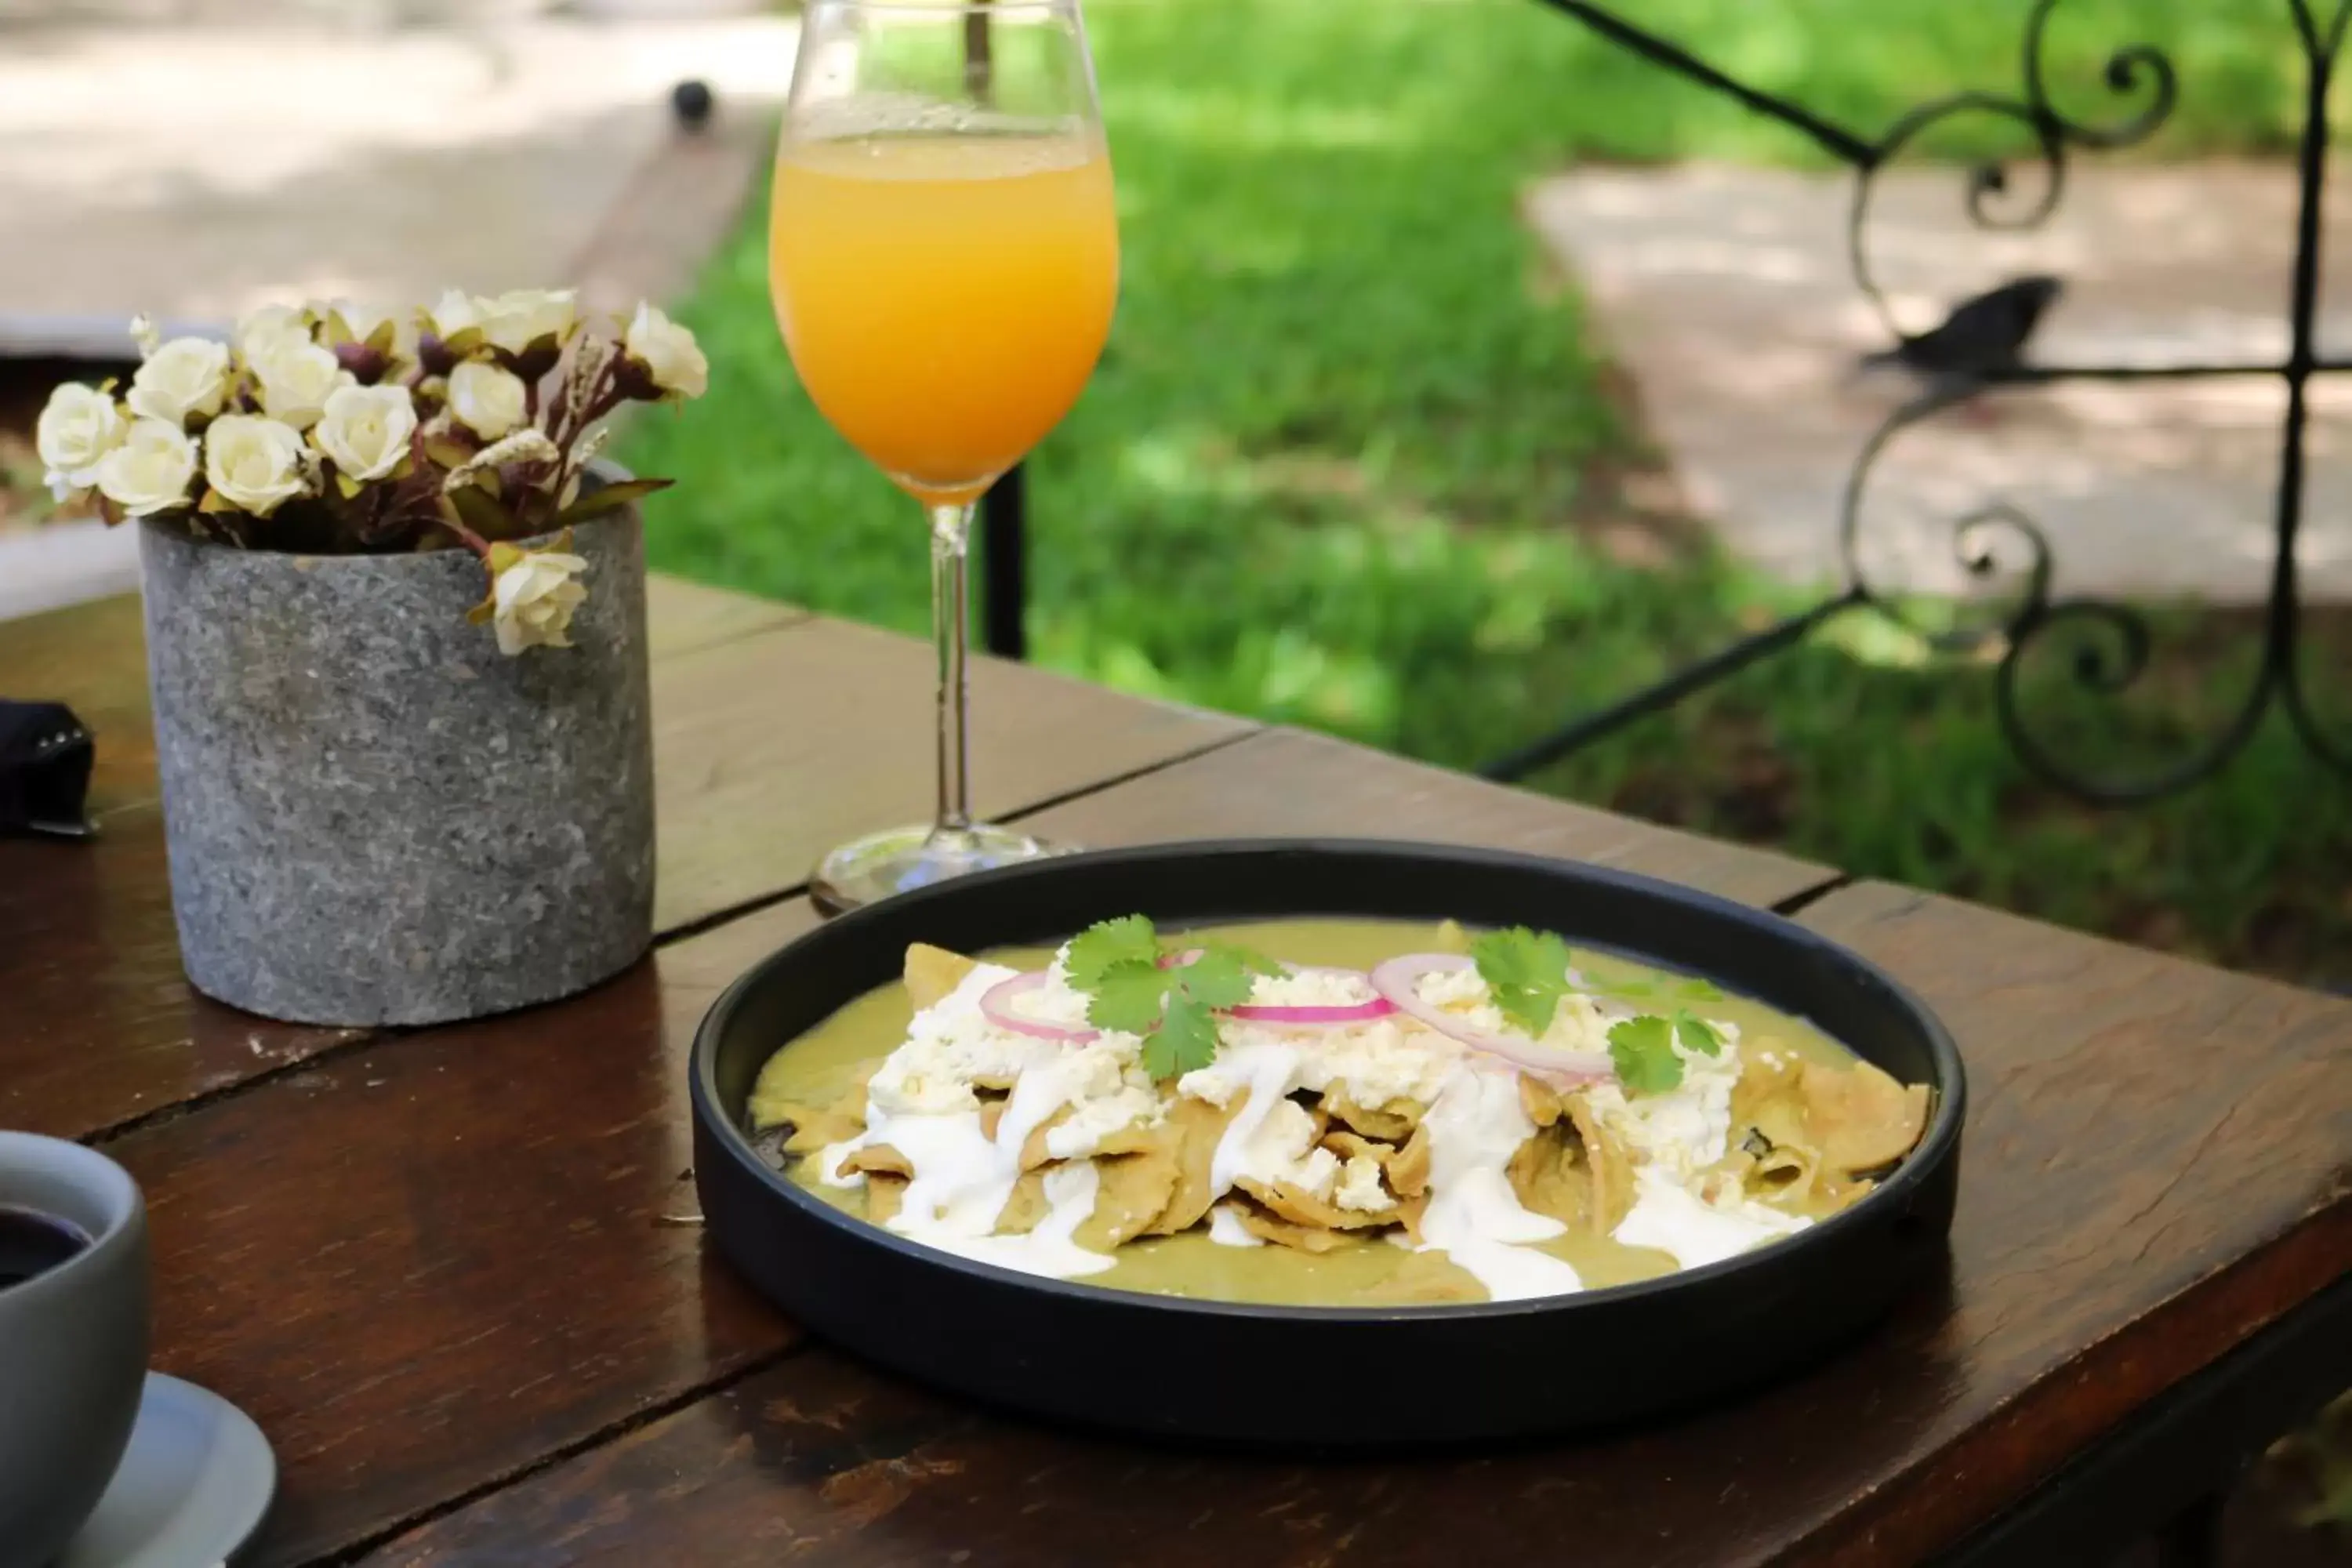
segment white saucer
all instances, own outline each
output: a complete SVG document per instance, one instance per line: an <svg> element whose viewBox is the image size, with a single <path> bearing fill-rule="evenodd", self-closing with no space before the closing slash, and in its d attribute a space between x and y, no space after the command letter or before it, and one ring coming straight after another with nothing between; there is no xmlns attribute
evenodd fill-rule
<svg viewBox="0 0 2352 1568"><path fill-rule="evenodd" d="M226 1562L253 1536L269 1508L277 1480L274 1456L260 1430L241 1411L203 1388L152 1371L146 1378L141 1408L123 1459L99 1506L53 1568L209 1568Z"/></svg>

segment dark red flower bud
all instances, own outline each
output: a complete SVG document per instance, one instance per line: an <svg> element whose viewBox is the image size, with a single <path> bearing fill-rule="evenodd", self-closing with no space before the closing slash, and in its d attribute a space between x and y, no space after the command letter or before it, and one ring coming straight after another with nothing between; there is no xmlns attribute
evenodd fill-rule
<svg viewBox="0 0 2352 1568"><path fill-rule="evenodd" d="M334 345L333 351L341 366L363 385L373 385L381 380L388 367L388 356L362 342L346 341Z"/></svg>
<svg viewBox="0 0 2352 1568"><path fill-rule="evenodd" d="M456 356L448 350L440 337L430 331L420 333L417 351L420 365L426 375L445 377L450 374L457 363Z"/></svg>

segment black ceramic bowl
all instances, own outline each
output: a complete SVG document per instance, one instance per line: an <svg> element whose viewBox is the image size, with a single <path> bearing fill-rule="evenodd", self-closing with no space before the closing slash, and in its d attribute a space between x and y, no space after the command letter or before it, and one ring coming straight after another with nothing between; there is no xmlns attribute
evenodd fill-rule
<svg viewBox="0 0 2352 1568"><path fill-rule="evenodd" d="M1946 1030L1906 989L1860 957L1784 919L1650 879L1530 856L1388 842L1263 841L1172 845L1071 857L961 879L864 909L799 939L750 971L715 1004L698 1032L691 1066L697 1180L709 1236L761 1292L821 1334L914 1376L1012 1407L1156 1436L1324 1446L1416 1444L1502 1437L1608 1423L1703 1403L1807 1361L1865 1328L1942 1259L1953 1208L1965 1092L1962 1067ZM745 1102L760 1068L777 1048L859 994L897 978L910 942L964 951L1056 942L1097 921L1139 910L1164 924L1321 915L1528 925L1691 973L1807 1018L1902 1080L1933 1085L1935 1105L1922 1143L1871 1196L1830 1220L1738 1258L1654 1280L1564 1297L1463 1306L1295 1308L1196 1301L1037 1278L942 1254L828 1206L792 1184L758 1158L744 1128Z"/></svg>

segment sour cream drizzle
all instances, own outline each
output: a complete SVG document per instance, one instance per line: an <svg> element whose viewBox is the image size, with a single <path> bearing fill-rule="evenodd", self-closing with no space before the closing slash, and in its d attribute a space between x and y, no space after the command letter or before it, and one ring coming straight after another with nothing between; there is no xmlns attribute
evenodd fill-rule
<svg viewBox="0 0 2352 1568"><path fill-rule="evenodd" d="M1093 1213L1100 1176L1092 1160L1070 1160L1047 1173L1043 1184L1051 1209L1031 1232L1015 1237L992 1234L1022 1173L1020 1154L1032 1131L1080 1095L1084 1064L1074 1053L1047 1051L1020 1071L992 1140L982 1130L979 1111L891 1114L869 1107L868 1128L856 1138L827 1147L819 1157L822 1178L833 1185L855 1184L862 1177L842 1177L840 1165L859 1148L885 1144L905 1156L913 1174L887 1227L944 1251L1015 1269L1056 1278L1072 1278L1108 1269L1114 1259L1075 1244L1074 1232ZM1013 972L981 964L940 1007L978 1006L978 997Z"/></svg>
<svg viewBox="0 0 2352 1568"><path fill-rule="evenodd" d="M1430 1201L1421 1219L1422 1250L1437 1250L1475 1278L1496 1301L1576 1292L1583 1287L1573 1266L1523 1244L1550 1239L1567 1231L1561 1221L1529 1211L1517 1201L1506 1169L1517 1148L1537 1131L1520 1102L1517 1069L1497 1070L1465 1063L1449 1075L1423 1121L1431 1137Z"/></svg>

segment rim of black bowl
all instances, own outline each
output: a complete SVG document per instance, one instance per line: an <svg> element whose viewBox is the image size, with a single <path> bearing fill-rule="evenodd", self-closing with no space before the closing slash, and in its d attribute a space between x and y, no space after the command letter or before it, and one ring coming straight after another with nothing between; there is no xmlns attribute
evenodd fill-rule
<svg viewBox="0 0 2352 1568"><path fill-rule="evenodd" d="M1177 1296L1056 1279L983 1263L922 1244L819 1200L758 1157L738 1118L721 1104L715 1079L717 1047L743 995L812 940L904 916L929 902L1067 873L1067 868L1110 863L1133 865L1241 853L1375 854L1454 867L1471 863L1527 868L1570 868L1583 877L1633 891L1652 893L1749 925L1830 957L1880 987L1920 1024L1937 1077L1928 1126L1893 1174L1848 1208L1769 1244L1769 1253L1786 1259L1824 1245L1864 1211L1900 1201L1922 1184L1958 1140L1966 1110L1966 1074L1957 1045L1939 1017L1906 986L1863 955L1778 913L1653 877L1564 857L1409 840L1277 837L1181 841L1087 851L962 876L850 911L796 937L736 978L709 1007L697 1029L691 1050L689 1094L696 1117L722 1132L727 1154L806 1216L908 1259L998 1285L1177 1315L1367 1322L1507 1317L1569 1310L1584 1302L1630 1300L1727 1277L1751 1266L1765 1248L1646 1279L1581 1291L1486 1302L1360 1307L1255 1303ZM1619 949L1633 958L1696 973L1657 955ZM1318 918L1318 912L1303 908L1296 919ZM1347 911L1319 911L1323 918L1339 918Z"/></svg>

